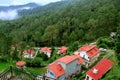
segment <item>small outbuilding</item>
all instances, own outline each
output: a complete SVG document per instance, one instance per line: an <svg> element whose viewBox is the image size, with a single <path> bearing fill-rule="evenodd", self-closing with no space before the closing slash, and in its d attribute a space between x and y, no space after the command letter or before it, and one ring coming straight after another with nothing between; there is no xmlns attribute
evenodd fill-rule
<svg viewBox="0 0 120 80"><path fill-rule="evenodd" d="M47 47L44 47L40 49L40 53L42 53L42 52L48 56L49 57L51 57L51 54L52 50L51 49Z"/></svg>
<svg viewBox="0 0 120 80"><path fill-rule="evenodd" d="M25 67L26 63L27 62L22 61L18 61L17 63L16 61L16 66L20 68L21 68Z"/></svg>
<svg viewBox="0 0 120 80"><path fill-rule="evenodd" d="M67 47L66 46L62 46L62 48L61 46L57 54L60 54L58 55L62 54L66 54L67 52Z"/></svg>
<svg viewBox="0 0 120 80"><path fill-rule="evenodd" d="M35 51L32 49L27 49L29 50L24 50L23 53L23 57L26 58L33 58L35 54Z"/></svg>

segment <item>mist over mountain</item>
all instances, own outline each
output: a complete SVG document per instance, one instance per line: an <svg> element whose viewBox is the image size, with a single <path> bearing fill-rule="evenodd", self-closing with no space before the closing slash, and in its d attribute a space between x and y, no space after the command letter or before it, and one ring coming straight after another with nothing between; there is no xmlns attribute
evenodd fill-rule
<svg viewBox="0 0 120 80"><path fill-rule="evenodd" d="M25 10L34 8L39 6L41 6L35 3L29 3L24 5L20 5L6 6L0 6L0 20L11 20L15 19L19 17L18 15L18 11L21 10Z"/></svg>

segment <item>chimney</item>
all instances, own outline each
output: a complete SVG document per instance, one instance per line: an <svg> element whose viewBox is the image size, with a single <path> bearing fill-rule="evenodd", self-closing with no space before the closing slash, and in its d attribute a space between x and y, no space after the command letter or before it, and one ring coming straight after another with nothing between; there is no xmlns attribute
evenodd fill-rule
<svg viewBox="0 0 120 80"><path fill-rule="evenodd" d="M97 74L98 73L98 69L95 69L94 67L93 72L95 74Z"/></svg>

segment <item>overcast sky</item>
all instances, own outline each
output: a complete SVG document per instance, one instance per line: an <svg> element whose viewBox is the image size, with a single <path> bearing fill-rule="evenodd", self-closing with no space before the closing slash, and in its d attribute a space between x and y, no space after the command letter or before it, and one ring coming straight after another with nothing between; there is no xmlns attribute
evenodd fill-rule
<svg viewBox="0 0 120 80"><path fill-rule="evenodd" d="M52 2L61 1L59 0L0 0L0 6L4 6L15 5L19 5L28 3L33 2L34 2L44 5L49 3Z"/></svg>

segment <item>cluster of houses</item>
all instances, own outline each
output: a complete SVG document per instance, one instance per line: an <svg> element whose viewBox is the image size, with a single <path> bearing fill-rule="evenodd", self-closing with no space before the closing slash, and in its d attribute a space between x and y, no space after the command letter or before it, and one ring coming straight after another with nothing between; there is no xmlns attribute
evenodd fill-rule
<svg viewBox="0 0 120 80"><path fill-rule="evenodd" d="M69 80L69 79L72 75L76 75L77 73L81 72L81 66L85 66L86 68L90 67L93 63L95 63L96 60L97 62L99 55L100 57L100 50L94 45L85 45L83 46L76 51L75 51L73 55L68 55L61 58L50 64L46 67L47 69L47 71L45 75L48 77L53 78L57 80ZM102 59L104 60L100 60L102 61L100 62L94 67L85 74L87 74L85 80L98 80L109 70L110 70L114 63L111 61L107 59Z"/></svg>
<svg viewBox="0 0 120 80"><path fill-rule="evenodd" d="M87 68L88 68L97 61L99 56L100 56L100 50L95 46L97 45L85 45L81 47L76 51L75 51L73 55L67 55L62 57L58 59L54 62L45 67L47 69L47 73L46 71L45 76L49 77L49 78L45 80L54 80L52 79L61 80L70 80L68 79L72 77L71 76L78 74L82 70L81 66L83 66ZM99 80L105 73L111 69L114 63L111 61L107 59L104 59L102 60L96 65L88 71L86 72L86 76L85 80ZM51 56L51 52L52 52L50 48L46 47L44 47L40 49L40 52L42 52L50 57ZM24 51L24 57L32 57L32 54L33 56L35 52L32 50L31 50ZM67 50L67 48L68 47L62 46L57 53L58 55L62 54L66 54ZM23 62L21 63L16 63L16 65L20 66L22 65L18 65L23 63L23 65L22 66L26 64Z"/></svg>
<svg viewBox="0 0 120 80"><path fill-rule="evenodd" d="M26 58L33 58L35 56L36 52L32 49L28 49L28 50L23 51L23 57ZM42 53L46 54L48 57L49 59L51 57L52 53L52 52L51 48L47 47L44 47L40 48L39 52ZM60 55L65 55L67 51L67 47L65 46L61 46L63 47L58 48L58 50L57 54Z"/></svg>

